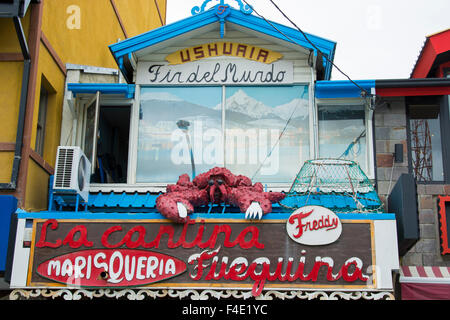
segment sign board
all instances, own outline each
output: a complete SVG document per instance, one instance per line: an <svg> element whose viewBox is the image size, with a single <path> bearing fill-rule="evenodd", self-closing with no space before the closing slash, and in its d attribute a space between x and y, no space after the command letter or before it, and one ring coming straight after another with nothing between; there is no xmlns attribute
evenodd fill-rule
<svg viewBox="0 0 450 320"><path fill-rule="evenodd" d="M274 51L246 44L229 42L219 42L215 43L209 43L177 51L168 55L166 58L170 65L182 64L185 63L199 60L212 57L225 56L230 56L242 58L264 63L270 64L282 58L282 54Z"/></svg>
<svg viewBox="0 0 450 320"><path fill-rule="evenodd" d="M189 220L184 224L174 224L166 220L51 220L34 220L33 235L27 283L29 287L88 287L92 288L107 287L133 287L196 288L213 287L221 289L236 288L250 288L254 296L258 296L264 288L292 289L297 288L341 288L357 289L376 288L376 278L374 274L375 256L373 233L373 220L343 220L341 233L338 240L325 245L307 245L294 241L286 229L286 220L264 220L257 222L233 219L205 219Z"/></svg>
<svg viewBox="0 0 450 320"><path fill-rule="evenodd" d="M342 232L342 225L337 215L329 209L319 206L305 206L296 210L295 210L287 221L286 226L289 237L296 242L307 245L323 245L330 244L338 240Z"/></svg>
<svg viewBox="0 0 450 320"><path fill-rule="evenodd" d="M143 85L209 85L213 86L218 85L270 85L293 84L293 61L279 61L269 64L243 59L222 59L220 60L204 60L174 65L170 65L166 62L142 62L138 63L136 78L136 84Z"/></svg>
<svg viewBox="0 0 450 320"><path fill-rule="evenodd" d="M450 196L438 196L439 203L438 207L439 209L438 213L439 219L440 232L441 242L441 254L444 255L450 254Z"/></svg>

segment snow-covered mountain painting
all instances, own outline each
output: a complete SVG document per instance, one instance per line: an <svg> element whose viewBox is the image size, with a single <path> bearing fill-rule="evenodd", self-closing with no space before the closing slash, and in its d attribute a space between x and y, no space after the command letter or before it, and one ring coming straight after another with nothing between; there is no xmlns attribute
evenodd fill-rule
<svg viewBox="0 0 450 320"><path fill-rule="evenodd" d="M196 87L190 88L182 87L161 88L145 87L141 88L141 103L139 115L138 162L137 173L137 182L175 182L180 174L191 173L191 161L193 157L197 174L216 166L225 166L237 174L244 174L262 182L286 182L290 183L309 154L309 114L308 91L306 86L292 86L290 87L226 87L225 92L225 101L222 101L223 92L221 87ZM190 125L181 128L176 124L181 120Z"/></svg>
<svg viewBox="0 0 450 320"><path fill-rule="evenodd" d="M308 100L306 99L294 98L288 102L273 107L265 104L264 101L260 101L248 95L245 87L237 89L235 93L226 99L226 105L225 107L227 112L233 112L242 114L254 119L269 119L271 118L284 120L284 122L290 118L303 118L308 117ZM221 103L214 108L219 111L222 107ZM265 88L257 88L263 90Z"/></svg>
<svg viewBox="0 0 450 320"><path fill-rule="evenodd" d="M309 104L307 86L294 86L292 87L251 87L227 88L225 106L225 122L226 126L225 151L225 162L228 168L234 172L246 175L257 181L268 183L291 183L303 163L309 156ZM219 110L219 105L214 108Z"/></svg>

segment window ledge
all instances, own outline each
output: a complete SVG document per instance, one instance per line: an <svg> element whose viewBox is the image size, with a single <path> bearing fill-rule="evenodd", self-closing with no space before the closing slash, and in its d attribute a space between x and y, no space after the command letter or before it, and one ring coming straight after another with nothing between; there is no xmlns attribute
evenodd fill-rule
<svg viewBox="0 0 450 320"><path fill-rule="evenodd" d="M148 192L153 193L166 192L166 184L90 184L90 193L97 193L101 192L103 193L107 192L122 193L136 193L134 192L142 193L146 193ZM291 184L273 184L267 186L267 191L280 192L287 192L290 190Z"/></svg>

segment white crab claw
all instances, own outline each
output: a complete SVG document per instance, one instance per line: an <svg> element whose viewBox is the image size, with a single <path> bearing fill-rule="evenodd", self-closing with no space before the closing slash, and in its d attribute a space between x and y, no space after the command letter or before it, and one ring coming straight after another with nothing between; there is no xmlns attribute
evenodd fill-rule
<svg viewBox="0 0 450 320"><path fill-rule="evenodd" d="M187 215L187 209L183 203L179 202L177 202L177 206L180 219L181 218L185 218Z"/></svg>
<svg viewBox="0 0 450 320"><path fill-rule="evenodd" d="M248 208L246 212L245 217L247 219L261 219L263 214L262 208L258 202L252 202L252 203Z"/></svg>

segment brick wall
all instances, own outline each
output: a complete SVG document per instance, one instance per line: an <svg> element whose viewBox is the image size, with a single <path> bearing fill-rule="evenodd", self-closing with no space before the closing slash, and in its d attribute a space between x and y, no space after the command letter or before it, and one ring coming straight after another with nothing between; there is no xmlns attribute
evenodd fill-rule
<svg viewBox="0 0 450 320"><path fill-rule="evenodd" d="M406 115L406 108L404 98L394 98L386 101L389 103L380 107L375 111L375 120L374 124L376 149L377 179L378 192L381 199L385 204L386 211L389 212L387 204L387 197L402 173L408 173L408 163ZM408 252L401 260L401 265L416 266L450 266L450 256L442 256L440 253L440 239L438 217L438 195L450 194L450 185L434 184L417 184L417 190L418 196L417 201L419 214L420 236L419 240ZM404 145L403 163L393 163L393 154L395 150L395 145L400 143Z"/></svg>
<svg viewBox="0 0 450 320"><path fill-rule="evenodd" d="M438 195L448 194L449 189L449 185L433 184L417 184L418 201L420 238L403 259L403 265L410 265L435 266L450 266L450 256L442 256L440 253L440 238L438 218Z"/></svg>

